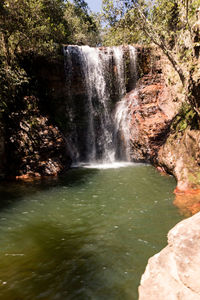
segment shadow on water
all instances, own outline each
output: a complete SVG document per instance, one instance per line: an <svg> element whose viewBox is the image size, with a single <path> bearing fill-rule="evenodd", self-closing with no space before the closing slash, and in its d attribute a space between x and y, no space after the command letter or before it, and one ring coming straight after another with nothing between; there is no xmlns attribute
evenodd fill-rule
<svg viewBox="0 0 200 300"><path fill-rule="evenodd" d="M98 258L93 249L93 245L94 237L92 231L78 228L71 233L69 228L65 230L59 225L46 222L42 222L38 224L33 224L24 228L22 232L15 233L15 240L11 242L15 244L15 253L11 252L7 248L7 253L0 253L0 278L4 280L0 282L0 299L5 300L7 299L12 300L43 299L78 299L82 300L91 299L99 299L94 297L95 292L105 284L97 271L101 269L101 263Z"/></svg>
<svg viewBox="0 0 200 300"><path fill-rule="evenodd" d="M98 173L99 170L95 169L84 169L78 168L76 169L72 169L63 175L59 177L55 177L43 178L41 180L37 180L32 182L21 182L23 181L15 182L2 182L0 185L0 211L5 208L7 208L13 204L14 202L19 201L23 198L39 191L43 191L48 190L54 187L61 186L68 186L72 187L75 186L84 185L91 177Z"/></svg>

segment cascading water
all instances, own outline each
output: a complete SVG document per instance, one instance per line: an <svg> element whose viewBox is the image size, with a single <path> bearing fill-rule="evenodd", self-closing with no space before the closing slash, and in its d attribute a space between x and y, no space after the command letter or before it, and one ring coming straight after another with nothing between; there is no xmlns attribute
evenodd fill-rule
<svg viewBox="0 0 200 300"><path fill-rule="evenodd" d="M117 46L119 47L113 47L113 55L114 63L116 67L117 78L118 86L118 93L120 98L125 95L126 91L126 87L125 64L124 58L123 47L121 46Z"/></svg>
<svg viewBox="0 0 200 300"><path fill-rule="evenodd" d="M130 137L130 125L131 119L130 110L130 102L128 97L124 97L122 100L117 103L115 114L115 133L117 138L118 144L117 143L116 147L118 150L118 157L126 161L130 161L131 160ZM135 90L133 95L132 93L132 99L136 100L135 101L131 103L131 105L136 105L137 93Z"/></svg>
<svg viewBox="0 0 200 300"><path fill-rule="evenodd" d="M98 48L91 48L87 46L83 46L80 50L82 66L86 83L86 86L88 98L88 113L89 119L87 137L87 160L90 162L94 162L99 157L98 152L99 152L103 162L110 162L114 160L114 151L112 142L113 138L113 132L112 123L109 112L109 102L110 96L108 88L106 86L106 77L107 67L109 63L109 53L106 54L102 52L100 52ZM98 124L98 129L95 125L96 121Z"/></svg>
<svg viewBox="0 0 200 300"><path fill-rule="evenodd" d="M138 74L137 73L137 55L136 50L133 46L129 45L129 49L130 65L130 73L131 83L131 87L132 89L136 87L135 86L137 81Z"/></svg>
<svg viewBox="0 0 200 300"><path fill-rule="evenodd" d="M126 161L130 161L131 159L130 134L130 123L131 121L130 106L134 106L137 105L137 90L135 89L131 96L131 104L130 102L130 98L127 96L123 97L118 103L117 101L114 120L115 126L115 133L116 147L114 148L118 149L118 158ZM136 84L137 78L137 57L136 50L133 46L129 46L130 71L130 77L131 89L134 89Z"/></svg>
<svg viewBox="0 0 200 300"><path fill-rule="evenodd" d="M67 109L69 123L73 122L78 124L72 126L69 142L76 145L69 145L73 149L72 153L74 153L73 159L77 162L83 161L91 163L101 162L102 163L111 163L117 160L130 160L128 127L129 121L129 105L126 100L121 100L126 92L126 60L128 55L130 60L129 67L129 81L135 84L136 76L136 52L134 47L128 46L128 53L125 52L123 47L92 48L88 46L68 46L64 48L65 58L65 65L67 84L67 90L72 89L73 81L79 81L82 86L82 94L73 99L72 94L76 94L79 87L75 86L73 91L67 93L69 99ZM82 97L83 101L79 101ZM80 109L82 113L80 116Z"/></svg>

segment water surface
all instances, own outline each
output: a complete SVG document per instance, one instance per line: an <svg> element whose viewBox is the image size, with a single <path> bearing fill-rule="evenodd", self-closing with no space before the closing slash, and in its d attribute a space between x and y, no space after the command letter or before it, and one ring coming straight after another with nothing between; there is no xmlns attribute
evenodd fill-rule
<svg viewBox="0 0 200 300"><path fill-rule="evenodd" d="M137 291L138 284L148 259L166 245L166 237L168 230L176 224L181 218L176 208L172 205L175 180L171 177L163 177L151 166L140 164L123 168L105 169L80 168L69 171L66 176L59 179L51 179L45 182L5 184L0 187L0 246L0 300L33 300L40 299L49 300L53 299L66 300L76 299L85 300L91 299L98 300L130 300L138 298Z"/></svg>

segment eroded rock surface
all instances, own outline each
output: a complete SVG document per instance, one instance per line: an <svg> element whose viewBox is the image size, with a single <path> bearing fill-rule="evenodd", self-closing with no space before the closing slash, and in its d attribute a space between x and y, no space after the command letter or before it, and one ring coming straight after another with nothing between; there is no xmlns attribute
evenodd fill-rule
<svg viewBox="0 0 200 300"><path fill-rule="evenodd" d="M1 120L1 114L0 117L0 178L3 178L4 176L4 172L5 170L4 171L5 159L5 142L4 135L3 122Z"/></svg>
<svg viewBox="0 0 200 300"><path fill-rule="evenodd" d="M199 166L200 162L200 130L195 130L188 129L181 133L172 134L167 140L165 144L159 151L159 161L160 165L164 166L170 173L173 173L177 180L177 191L185 191L189 189L195 189L200 187L200 170Z"/></svg>
<svg viewBox="0 0 200 300"><path fill-rule="evenodd" d="M19 112L11 113L9 120L9 127L7 132L9 139L6 144L7 158L9 162L6 174L8 178L27 179L44 176L56 176L67 168L71 162L68 154L67 153L66 141L63 135L58 128L53 124L51 122L47 116L42 115L37 106L37 98L30 96L23 99L27 105L26 109Z"/></svg>
<svg viewBox="0 0 200 300"><path fill-rule="evenodd" d="M139 80L136 87L137 93L136 95L134 91L125 96L130 98L131 128L130 127L131 135L130 140L131 138L132 160L149 161L157 164L157 155L159 150L166 140L170 129L170 125L180 106L170 89L165 82L161 67L161 56L152 57L153 68L145 70L148 71Z"/></svg>
<svg viewBox="0 0 200 300"><path fill-rule="evenodd" d="M197 213L196 215L177 224L168 234L168 246L159 253L149 259L145 272L142 277L139 289L139 300L195 300L199 300L200 298L200 238L200 213Z"/></svg>
<svg viewBox="0 0 200 300"><path fill-rule="evenodd" d="M197 211L200 207L199 202L200 196L200 132L198 129L198 122L195 118L195 114L189 106L184 107L183 102L183 96L181 92L180 84L176 83L175 77L173 84L168 85L167 78L167 74L172 74L166 61L162 56L152 50L151 53L146 52L148 65L153 67L148 69L143 68L144 72L140 74L140 78L137 83L136 94L134 90L126 95L130 104L131 124L130 128L131 152L132 159L137 161L148 161L154 164L160 170L174 175L177 181L177 186L176 193L181 193L199 189L199 195L195 194L195 200L191 193L189 198L192 199L193 207L187 205L190 211L187 215ZM199 98L199 74L194 73L189 86L190 96L193 100ZM181 198L180 194L175 202L182 210ZM148 61L150 56L151 62Z"/></svg>
<svg viewBox="0 0 200 300"><path fill-rule="evenodd" d="M174 175L177 181L177 187L175 190L175 198L174 203L179 209L182 214L189 216L200 211L200 158L200 134L199 130L192 130L188 128L183 132L175 133L170 135L167 140L165 144L161 147L158 153L158 161L159 165L170 173Z"/></svg>

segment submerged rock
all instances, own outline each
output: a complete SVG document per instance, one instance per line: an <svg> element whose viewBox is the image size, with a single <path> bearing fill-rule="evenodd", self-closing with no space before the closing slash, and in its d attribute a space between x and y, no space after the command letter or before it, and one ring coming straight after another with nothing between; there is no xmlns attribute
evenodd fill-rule
<svg viewBox="0 0 200 300"><path fill-rule="evenodd" d="M182 221L175 226L168 234L168 246L159 253L150 258L144 274L141 279L139 290L139 300L170 300L196 300L200 299L200 239L199 240L200 232L200 212L192 217Z"/></svg>

